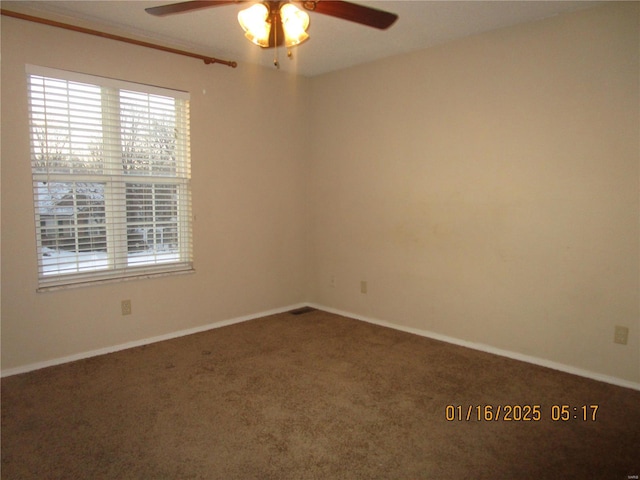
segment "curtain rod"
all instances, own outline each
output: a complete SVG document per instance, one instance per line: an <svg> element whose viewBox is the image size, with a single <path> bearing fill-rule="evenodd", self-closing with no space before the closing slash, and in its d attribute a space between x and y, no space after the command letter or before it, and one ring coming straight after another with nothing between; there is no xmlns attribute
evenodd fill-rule
<svg viewBox="0 0 640 480"><path fill-rule="evenodd" d="M229 66L233 68L237 68L237 62L233 61L222 60L214 57L210 57L194 53L134 39L86 28L42 18L2 9L0 9L0 13L3 15L46 25L92 35L136 45L194 58L203 60L205 64L213 64L218 63Z"/></svg>

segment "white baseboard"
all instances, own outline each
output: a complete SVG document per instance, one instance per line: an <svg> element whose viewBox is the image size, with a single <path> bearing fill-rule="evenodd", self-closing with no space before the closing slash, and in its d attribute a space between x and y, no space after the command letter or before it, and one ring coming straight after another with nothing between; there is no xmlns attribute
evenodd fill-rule
<svg viewBox="0 0 640 480"><path fill-rule="evenodd" d="M125 343L72 355L26 365L1 371L0 376L6 377L66 363L115 352L127 349L150 344L210 330L267 316L281 313L306 306L306 303L302 303L247 315L170 333Z"/></svg>
<svg viewBox="0 0 640 480"><path fill-rule="evenodd" d="M630 381L531 356L494 347L484 344L467 341L425 330L408 327L369 317L317 304L305 302L212 323L192 328L103 348L63 357L4 370L0 372L0 377L6 377L96 356L112 353L123 350L202 332L300 308L307 306L328 312L393 329L501 356L549 368L571 374L607 383L640 391L640 383Z"/></svg>
<svg viewBox="0 0 640 480"><path fill-rule="evenodd" d="M467 341L425 330L407 327L377 319L316 304L309 303L308 306L321 310L378 325L457 345L517 360L540 366L587 378L607 383L640 391L640 383L630 381L582 369L548 360L490 346L485 344L472 342Z"/></svg>

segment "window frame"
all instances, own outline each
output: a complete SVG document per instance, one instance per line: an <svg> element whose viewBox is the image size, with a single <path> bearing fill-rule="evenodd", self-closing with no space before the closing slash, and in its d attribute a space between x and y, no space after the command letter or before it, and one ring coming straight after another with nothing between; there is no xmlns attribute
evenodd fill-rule
<svg viewBox="0 0 640 480"><path fill-rule="evenodd" d="M194 272L192 242L193 220L191 201L190 138L190 93L171 89L41 66L26 65L29 124L29 132L38 274L38 292L110 282ZM75 172L73 164L75 154L70 153L60 163L68 172L50 171L57 169L46 160L36 168L37 156L37 108L34 107L32 77L43 77L99 87L101 98L99 139L102 147L97 168L100 172ZM165 124L161 128L171 133L168 157L173 162L167 167L155 160L150 150L142 150L148 157L146 165L131 168L124 145L125 127L120 124L125 114L120 99L128 93L150 99L164 97L175 100L171 112L176 123L171 131ZM45 271L45 256L44 233L50 226L51 218L43 218L41 203L43 185L50 190L57 183L65 184L72 199L70 229L75 231L75 272L61 272L60 264L56 264L57 272ZM99 184L103 184L102 204L105 234L106 263L88 267L81 259L80 241L92 237L90 220L99 221L99 214L87 217L87 225L80 223L78 199L79 184L100 190ZM129 206L133 204L141 210L149 199L151 206L153 246L150 254L141 256L137 263L132 258L129 233L130 227ZM176 232L170 239L175 239L175 252L160 254L155 239L160 214L157 205L158 190L164 193L164 208L176 213L166 229ZM149 106L148 117L141 117L151 126L153 115ZM128 194L136 189L143 192L149 191L151 196ZM157 139L156 134L150 126L148 138ZM53 215L57 230L62 220ZM161 238L165 238L163 227L159 229ZM86 228L87 234L79 234L82 228ZM50 138L45 130L45 143ZM74 131L69 127L69 139ZM62 256L62 248L56 252ZM49 122L45 114L44 123ZM73 148L69 140L69 151ZM70 102L65 106L70 110Z"/></svg>

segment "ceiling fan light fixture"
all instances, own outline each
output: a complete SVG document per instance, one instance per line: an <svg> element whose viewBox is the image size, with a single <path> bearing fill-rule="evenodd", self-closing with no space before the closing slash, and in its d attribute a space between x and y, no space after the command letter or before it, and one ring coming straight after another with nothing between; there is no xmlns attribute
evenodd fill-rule
<svg viewBox="0 0 640 480"><path fill-rule="evenodd" d="M269 46L269 37L271 25L268 21L269 11L265 4L257 3L246 9L242 10L238 13L238 22L245 32L245 37L255 44L265 48Z"/></svg>
<svg viewBox="0 0 640 480"><path fill-rule="evenodd" d="M285 45L289 47L297 45L310 38L306 31L309 25L309 17L307 13L299 9L294 5L290 3L285 3L280 9L280 15L285 36Z"/></svg>

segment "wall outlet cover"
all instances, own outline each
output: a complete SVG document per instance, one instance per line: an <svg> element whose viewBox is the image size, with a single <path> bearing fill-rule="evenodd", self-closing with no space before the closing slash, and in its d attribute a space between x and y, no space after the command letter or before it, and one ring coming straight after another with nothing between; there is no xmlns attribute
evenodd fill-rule
<svg viewBox="0 0 640 480"><path fill-rule="evenodd" d="M628 343L628 337L629 331L628 327L624 326L615 326L614 341L614 342L618 344L625 345Z"/></svg>
<svg viewBox="0 0 640 480"><path fill-rule="evenodd" d="M129 315L132 313L131 300L122 300L121 303L121 312L123 316L125 315Z"/></svg>

